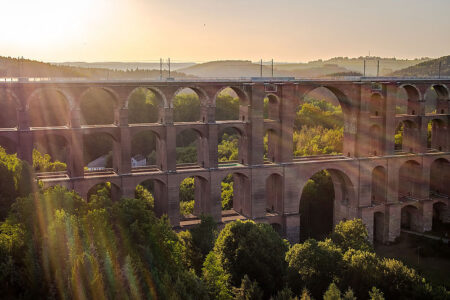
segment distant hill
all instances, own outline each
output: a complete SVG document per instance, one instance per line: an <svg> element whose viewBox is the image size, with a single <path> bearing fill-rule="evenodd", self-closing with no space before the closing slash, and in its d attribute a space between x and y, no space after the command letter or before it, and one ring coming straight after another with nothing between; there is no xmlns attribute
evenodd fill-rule
<svg viewBox="0 0 450 300"><path fill-rule="evenodd" d="M337 57L326 60L321 60L311 61L307 63L282 63L276 64L276 69L287 71L308 69L315 68L324 68L333 66L345 69L348 71L357 72L363 74L364 68L364 61L366 61L366 76L377 76L377 67L378 61L380 62L379 71L379 76L387 75L395 71L415 65L419 64L419 63L431 60L431 58L419 58L410 60L406 59L386 58L370 56L365 57L352 58L344 57ZM346 71L332 71L327 74L343 72Z"/></svg>
<svg viewBox="0 0 450 300"><path fill-rule="evenodd" d="M141 69L124 71L120 70L112 70L104 68L89 68L77 67L58 65L20 58L0 57L0 77L69 77L73 78L110 79L124 79L131 78L135 79L144 78L148 78L155 79L160 77L160 70L139 70ZM171 73L171 77L186 77L186 75L175 71ZM163 77L167 77L169 72L165 71L163 73Z"/></svg>
<svg viewBox="0 0 450 300"><path fill-rule="evenodd" d="M261 68L260 64L245 60L226 60L224 61L216 61L199 64L180 69L183 73L200 77L259 77L261 73ZM347 72L350 70L334 65L326 65L318 67L312 66L304 68L292 68L286 69L280 68L281 65L274 65L273 75L276 77L320 77L332 73ZM272 70L271 65L263 64L262 72L263 77L270 77L272 74Z"/></svg>
<svg viewBox="0 0 450 300"><path fill-rule="evenodd" d="M153 63L147 62L89 62L91 63L85 62L63 62L61 63L52 63L55 65L70 66L74 67L91 68L103 68L115 70L121 70L123 71L140 69L151 70L160 70L160 62L151 62ZM171 66L171 70L175 71L179 69L191 66L197 64L193 62L180 63L172 62L170 66ZM163 70L168 68L167 62L165 60L163 63Z"/></svg>
<svg viewBox="0 0 450 300"><path fill-rule="evenodd" d="M441 76L450 76L450 56L445 56L440 58L431 60L424 62L418 64L392 73L391 75L394 76L417 77L431 77L438 76L439 70L439 65L441 62Z"/></svg>

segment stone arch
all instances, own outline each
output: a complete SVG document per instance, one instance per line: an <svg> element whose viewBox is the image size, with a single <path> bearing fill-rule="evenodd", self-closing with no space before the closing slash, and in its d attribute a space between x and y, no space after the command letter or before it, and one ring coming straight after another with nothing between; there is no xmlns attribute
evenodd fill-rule
<svg viewBox="0 0 450 300"><path fill-rule="evenodd" d="M74 106L74 102L68 94L59 88L47 87L49 88L37 88L26 100L26 107L25 107L28 117L30 127L43 127L64 126L68 126L70 123L70 112Z"/></svg>
<svg viewBox="0 0 450 300"><path fill-rule="evenodd" d="M422 231L421 230L421 218L419 209L416 206L412 205L405 205L401 210L401 228L406 230L410 230L418 232Z"/></svg>
<svg viewBox="0 0 450 300"><path fill-rule="evenodd" d="M244 90L239 87L233 86L228 86L224 87L221 87L214 95L212 99L211 104L215 109L215 120L219 121L228 120L239 120L243 121L248 120L249 108L249 102L250 104L249 98L247 94ZM220 117L219 110L221 105L218 101L219 95L226 91L227 89L231 89L232 93L230 94L235 94L239 100L238 107L234 108L236 109L235 113L235 117L231 118L224 118ZM233 97L235 95L229 95ZM228 106L230 106L229 104L228 102Z"/></svg>
<svg viewBox="0 0 450 300"><path fill-rule="evenodd" d="M275 94L271 93L268 93L264 99L264 119L268 119L274 121L280 121L281 107L281 100L279 96Z"/></svg>
<svg viewBox="0 0 450 300"><path fill-rule="evenodd" d="M403 84L399 86L400 94L402 89L406 92L407 114L412 115L421 115L425 113L422 110L420 102L421 102L423 98L421 93L419 89L418 89L416 85L407 83L409 84Z"/></svg>
<svg viewBox="0 0 450 300"><path fill-rule="evenodd" d="M158 131L146 128L148 129L138 131L134 133L131 137L131 157L132 163L131 167L134 168L154 166L162 171L163 168L164 155L167 155L165 149L164 145L164 141L162 140Z"/></svg>
<svg viewBox="0 0 450 300"><path fill-rule="evenodd" d="M180 217L186 220L199 217L202 214L210 214L211 212L210 193L210 189L209 178L208 178L201 174L193 174L189 175L188 174L179 178L179 185L178 183L179 191L179 202L181 208L181 202L187 202L187 200L194 201L193 211L192 215L182 215L182 214L180 209ZM193 177L194 183L193 182L194 195L194 199L186 199L189 195L185 195L181 189L181 186L185 180Z"/></svg>
<svg viewBox="0 0 450 300"><path fill-rule="evenodd" d="M247 93L241 87L235 86L225 86L219 88L212 99L212 103L211 103L214 107L216 104L217 98L222 91L228 88L232 89L236 94L239 98L240 102L242 102L243 105L248 105L249 101L249 98Z"/></svg>
<svg viewBox="0 0 450 300"><path fill-rule="evenodd" d="M5 136L0 136L0 147L4 148L7 154L14 154L18 152L18 145L17 140L15 140L9 137Z"/></svg>
<svg viewBox="0 0 450 300"><path fill-rule="evenodd" d="M15 128L19 127L18 112L22 110L22 106L19 100L13 92L8 89L0 89L0 128Z"/></svg>
<svg viewBox="0 0 450 300"><path fill-rule="evenodd" d="M118 110L120 107L120 98L115 91L109 88L100 86L93 86L84 90L78 99L78 106L80 109L80 120L83 125L96 125L115 124L119 124L119 115ZM99 120L98 117L101 113L103 120ZM113 105L111 107L111 101Z"/></svg>
<svg viewBox="0 0 450 300"><path fill-rule="evenodd" d="M240 128L233 126L225 126L227 127L222 127L218 134L218 142L217 146L218 156L218 162L225 162L236 161L242 164L247 164L247 157L245 153L245 145L243 142L243 137L244 133ZM233 152L237 149L237 155ZM224 143L224 145L221 144Z"/></svg>
<svg viewBox="0 0 450 300"><path fill-rule="evenodd" d="M208 95L204 89L198 86L194 86L189 85L185 86L182 86L176 89L174 93L172 95L169 105L170 108L174 108L173 104L175 96L181 92L182 90L189 89L195 92L195 93L198 97L200 100L200 105L203 106L208 106L209 102L209 99Z"/></svg>
<svg viewBox="0 0 450 300"><path fill-rule="evenodd" d="M232 170L229 172L224 172L220 179L220 183L224 182L230 174L232 178L233 188L233 201L232 210L242 215L251 216L251 195L250 180L247 174L243 172Z"/></svg>
<svg viewBox="0 0 450 300"><path fill-rule="evenodd" d="M449 113L449 109L448 102L450 99L449 94L450 94L449 90L446 85L442 84L433 84L430 86L430 90L432 88L436 94L437 95L436 112L438 114L447 114Z"/></svg>
<svg viewBox="0 0 450 300"><path fill-rule="evenodd" d="M70 149L71 151L71 139L66 133L53 132L44 134L37 132L33 134L33 148L40 152L43 157L47 154L51 157L51 162L55 162L58 161L66 164L69 169L72 163ZM55 171L64 171L63 165L54 165ZM52 171L50 170L35 170L38 171ZM35 164L35 161L32 163Z"/></svg>
<svg viewBox="0 0 450 300"><path fill-rule="evenodd" d="M84 166L87 166L92 171L112 168L116 171L118 171L120 163L120 138L111 133L106 131L100 132L85 132L83 135Z"/></svg>
<svg viewBox="0 0 450 300"><path fill-rule="evenodd" d="M177 132L176 141L176 147L179 149L176 154L177 164L196 164L202 167L207 163L208 153L208 139L201 131L194 127L181 130ZM186 152L180 150L185 147ZM192 146L195 146L195 155ZM194 155L197 158L194 162ZM188 161L185 160L189 157ZM184 154L188 154L187 156Z"/></svg>
<svg viewBox="0 0 450 300"><path fill-rule="evenodd" d="M430 196L434 198L435 197L439 198L442 197L450 197L450 163L448 159L444 158L438 158L433 161L430 166L430 176L429 180Z"/></svg>
<svg viewBox="0 0 450 300"><path fill-rule="evenodd" d="M447 147L448 133L447 128L447 124L441 119L434 118L430 120L427 125L427 149L433 149L439 151L445 151Z"/></svg>
<svg viewBox="0 0 450 300"><path fill-rule="evenodd" d="M303 119L295 118L295 113L294 114L293 152L294 156L315 155L320 155L324 154L324 150L326 150L325 154L336 153L344 153L350 157L354 152L353 141L354 130L352 125L354 114L350 101L342 91L334 87L322 85L308 87L303 91L300 97L300 103L303 110L311 95L314 100L324 100L331 105L315 101L311 103L315 108L311 108L312 112L321 114L324 111L333 111L333 117L322 118L320 124L313 123L306 117L307 123ZM314 127L321 125L323 129L318 128L310 133L320 137L323 132L330 130L336 127L343 128L343 133L342 138L338 138L338 142L333 142L333 147L322 148L317 150L311 147L307 148L306 151L298 151L304 147L302 143L295 131L300 131L303 125L307 125Z"/></svg>
<svg viewBox="0 0 450 300"><path fill-rule="evenodd" d="M128 108L130 98L135 91L139 89L144 89L149 90L154 93L157 97L159 104L163 104L161 106L165 108L168 108L169 106L166 96L163 91L156 87L150 86L141 86L134 88L128 95L128 96L124 104L124 108Z"/></svg>
<svg viewBox="0 0 450 300"><path fill-rule="evenodd" d="M139 184L140 185L149 192L152 196L154 200L154 210L156 217L160 217L165 214L168 214L168 202L167 187L166 182L158 178L150 177L152 178L145 178L140 181L136 186L135 191L135 197L138 197L138 192L137 188Z"/></svg>
<svg viewBox="0 0 450 300"><path fill-rule="evenodd" d="M74 109L76 107L76 103L74 97L68 92L63 89L56 87L46 87L42 88L37 88L26 98L25 105L25 110L27 111L29 110L30 102L40 93L51 90L55 91L61 95L64 99L68 105L69 111Z"/></svg>
<svg viewBox="0 0 450 300"><path fill-rule="evenodd" d="M387 176L385 167L381 166L377 166L372 170L371 193L371 202L372 206L386 203L387 195Z"/></svg>
<svg viewBox="0 0 450 300"><path fill-rule="evenodd" d="M85 198L87 202L91 200L91 196L97 192L99 188L101 188L106 187L109 191L109 195L110 199L114 202L119 201L122 195L121 187L114 182L110 181L98 180L98 181L94 183L87 187Z"/></svg>
<svg viewBox="0 0 450 300"><path fill-rule="evenodd" d="M164 123L165 110L168 106L166 98L162 91L156 88L144 86L134 88L129 94L124 104L124 109L127 109L129 124L152 123Z"/></svg>
<svg viewBox="0 0 450 300"><path fill-rule="evenodd" d="M376 92L378 93L372 93L371 97L370 98L369 111L371 116L384 116L385 112L385 100L381 93Z"/></svg>
<svg viewBox="0 0 450 300"><path fill-rule="evenodd" d="M433 204L432 229L434 231L441 231L443 226L441 225L444 223L449 223L450 221L450 211L449 204L443 201L435 201Z"/></svg>
<svg viewBox="0 0 450 300"><path fill-rule="evenodd" d="M417 152L420 146L419 139L419 128L418 124L414 121L410 120L400 120L397 124L396 135L397 135L395 143L395 150L406 152Z"/></svg>
<svg viewBox="0 0 450 300"><path fill-rule="evenodd" d="M336 167L332 167L328 168L323 166L312 168L306 173L301 174L302 181L300 185L299 200L300 228L300 239L303 240L310 237L320 238L331 232L334 226L342 220L351 219L358 217L358 209L355 186L350 178L347 174L347 170ZM326 171L330 174L328 179L322 175L316 179L321 181L323 186L319 189L316 185L311 183L309 180L322 171ZM323 216L320 221L312 218L311 216L316 216L319 214ZM329 199L321 199L324 194L328 195ZM320 233L318 236L314 235L315 229ZM330 193L334 193L334 197L329 197ZM319 191L322 195L316 196ZM306 187L311 190L305 190ZM307 185L308 183L313 185Z"/></svg>
<svg viewBox="0 0 450 300"><path fill-rule="evenodd" d="M270 213L274 213L283 214L283 182L284 184L283 176L278 173L271 173L266 179L266 191L265 195L266 199L266 211Z"/></svg>
<svg viewBox="0 0 450 300"><path fill-rule="evenodd" d="M423 182L422 177L422 165L415 160L408 160L402 164L399 168L398 193L398 197L399 201L407 201L411 199L417 199L421 197L421 190Z"/></svg>
<svg viewBox="0 0 450 300"><path fill-rule="evenodd" d="M279 162L281 159L281 143L282 143L279 130L278 130L274 128L269 128L265 131L264 142L264 160L275 163L275 162ZM267 144L266 141L266 135L267 137Z"/></svg>
<svg viewBox="0 0 450 300"><path fill-rule="evenodd" d="M369 156L371 155L375 156L379 156L383 155L383 144L384 144L382 131L379 125L374 124L370 127L369 132L370 141Z"/></svg>

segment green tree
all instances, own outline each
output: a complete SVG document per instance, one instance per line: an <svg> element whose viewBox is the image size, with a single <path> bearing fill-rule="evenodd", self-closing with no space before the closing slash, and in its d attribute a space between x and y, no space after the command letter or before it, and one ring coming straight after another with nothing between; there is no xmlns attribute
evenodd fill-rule
<svg viewBox="0 0 450 300"><path fill-rule="evenodd" d="M272 295L283 286L283 280L286 269L286 264L284 260L284 256L287 249L287 243L280 238L270 225L266 224L257 224L252 221L236 221L226 225L219 235L213 250L208 256L203 270L205 279L208 285L213 289L219 285L218 282L225 280L227 281L227 286L232 286L236 287L240 285L244 275L248 275L249 279L258 283L264 292L266 298ZM213 296L219 294L219 292L213 292Z"/></svg>
<svg viewBox="0 0 450 300"><path fill-rule="evenodd" d="M366 251L373 251L372 247L369 241L367 228L361 219L352 219L354 220L341 221L336 225L334 230L331 236L331 240L337 245L344 251L351 249Z"/></svg>
<svg viewBox="0 0 450 300"><path fill-rule="evenodd" d="M240 288L235 288L234 295L235 293L235 299L240 300L262 300L263 298L263 293L258 284L256 281L251 281L247 275L244 275L243 279L242 280Z"/></svg>
<svg viewBox="0 0 450 300"><path fill-rule="evenodd" d="M376 287L372 287L372 288L369 292L369 296L371 300L384 300L384 296L382 292L378 289Z"/></svg>
<svg viewBox="0 0 450 300"><path fill-rule="evenodd" d="M334 282L329 285L329 286L323 297L324 300L341 300L341 292Z"/></svg>
<svg viewBox="0 0 450 300"><path fill-rule="evenodd" d="M340 276L342 269L342 251L329 240L322 242L318 242L312 238L303 243L293 245L286 254L286 260L288 264L288 282L290 287L294 293L299 294L305 286L309 289L314 297L320 297L333 279Z"/></svg>

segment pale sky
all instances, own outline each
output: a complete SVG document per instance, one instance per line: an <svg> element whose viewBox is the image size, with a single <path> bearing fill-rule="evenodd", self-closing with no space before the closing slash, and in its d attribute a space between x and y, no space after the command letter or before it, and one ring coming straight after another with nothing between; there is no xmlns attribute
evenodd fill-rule
<svg viewBox="0 0 450 300"><path fill-rule="evenodd" d="M428 56L437 57L450 54L450 0L296 0L219 0L168 0L162 1L146 0L0 0L0 56L22 57L54 62L65 61L151 61L169 57L174 61L204 61L222 59L238 59L288 61L294 62L343 56L355 57L368 54L386 57L411 58Z"/></svg>

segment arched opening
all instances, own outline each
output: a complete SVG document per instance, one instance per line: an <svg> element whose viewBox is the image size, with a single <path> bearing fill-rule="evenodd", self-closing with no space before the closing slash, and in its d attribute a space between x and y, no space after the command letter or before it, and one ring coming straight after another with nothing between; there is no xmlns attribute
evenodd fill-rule
<svg viewBox="0 0 450 300"><path fill-rule="evenodd" d="M176 141L176 163L181 166L184 165L195 165L203 167L205 163L203 154L203 150L206 149L207 145L206 138L202 137L199 132L193 129L187 129L177 134Z"/></svg>
<svg viewBox="0 0 450 300"><path fill-rule="evenodd" d="M87 167L87 171L104 171L107 169L112 169L117 170L117 162L114 156L114 139L111 135L104 133L93 133L91 134L85 134L83 138L84 140L84 162L85 170Z"/></svg>
<svg viewBox="0 0 450 300"><path fill-rule="evenodd" d="M272 129L268 129L265 134L263 142L264 142L264 161L267 162L271 162L273 163L278 161L279 159L281 149L280 148L280 144L281 142L279 137L278 132Z"/></svg>
<svg viewBox="0 0 450 300"><path fill-rule="evenodd" d="M384 235L385 222L385 218L384 213L380 212L375 212L374 215L373 237L375 243L384 243L385 241Z"/></svg>
<svg viewBox="0 0 450 300"><path fill-rule="evenodd" d="M432 163L430 167L430 196L434 198L449 198L450 194L450 165L449 161L443 158L439 158Z"/></svg>
<svg viewBox="0 0 450 300"><path fill-rule="evenodd" d="M241 137L241 132L233 127L228 127L221 131L218 136L218 162L223 164L224 163L228 164L229 163L239 163L244 164L246 163L246 159L243 154L242 148Z"/></svg>
<svg viewBox="0 0 450 300"><path fill-rule="evenodd" d="M374 126L371 126L369 131L370 141L369 155L376 156L384 155L383 154L383 147L384 143L383 136L381 128L377 125L372 125Z"/></svg>
<svg viewBox="0 0 450 300"><path fill-rule="evenodd" d="M447 88L443 85L436 84L438 85L433 85L431 88L434 92L436 95L436 113L439 114L447 114L449 113L449 109L448 102L450 100L449 96L449 92Z"/></svg>
<svg viewBox="0 0 450 300"><path fill-rule="evenodd" d="M0 88L0 128L14 128L18 126L17 117L17 111L18 107L16 102L12 95L5 90Z"/></svg>
<svg viewBox="0 0 450 300"><path fill-rule="evenodd" d="M272 94L268 94L264 99L264 119L268 121L279 121L280 119L280 108L281 106L280 99L276 96Z"/></svg>
<svg viewBox="0 0 450 300"><path fill-rule="evenodd" d="M99 88L90 88L81 96L80 105L80 113L81 111L80 121L82 125L96 125L117 124L118 122L115 112L117 105L116 99L112 93L105 89Z"/></svg>
<svg viewBox="0 0 450 300"><path fill-rule="evenodd" d="M410 230L420 232L420 218L419 211L416 207L411 205L407 205L401 209L401 228L406 230Z"/></svg>
<svg viewBox="0 0 450 300"><path fill-rule="evenodd" d="M387 185L387 181L386 172L385 168L381 166L377 166L377 167L373 169L372 174L371 194L371 198L372 206L380 204L386 203L387 189L386 191Z"/></svg>
<svg viewBox="0 0 450 300"><path fill-rule="evenodd" d="M421 110L421 105L420 100L421 98L420 93L416 87L412 85L407 84L399 87L397 94L396 113L398 114L421 115L425 112Z"/></svg>
<svg viewBox="0 0 450 300"><path fill-rule="evenodd" d="M201 107L202 103L199 95L196 91L190 88L185 88L178 91L174 97L173 102L173 114L174 122L190 122L207 121L202 119L201 118Z"/></svg>
<svg viewBox="0 0 450 300"><path fill-rule="evenodd" d="M111 202L109 201L115 202L120 200L121 196L121 192L120 187L111 182L106 182L102 183L99 183L90 188L87 194L87 202L94 202L100 204L105 204Z"/></svg>
<svg viewBox="0 0 450 300"><path fill-rule="evenodd" d="M69 149L66 138L63 136L52 134L45 134L45 135L34 136L34 146L32 158L33 158L33 168L38 172L54 172L63 171L67 170L67 165L69 161L70 157Z"/></svg>
<svg viewBox="0 0 450 300"><path fill-rule="evenodd" d="M448 237L448 235L450 232L450 228L449 224L450 220L450 210L447 204L443 202L437 202L433 204L433 212L432 227L432 231L443 235Z"/></svg>
<svg viewBox="0 0 450 300"><path fill-rule="evenodd" d="M437 151L441 151L445 150L445 146L447 142L447 130L445 124L442 120L438 119L434 119L430 121L429 120L427 127L427 149Z"/></svg>
<svg viewBox="0 0 450 300"><path fill-rule="evenodd" d="M144 201L148 202L157 217L161 217L164 214L168 214L168 204L166 192L165 185L162 181L154 179L148 179L143 181L138 185L136 186L135 193L135 198L144 200Z"/></svg>
<svg viewBox="0 0 450 300"><path fill-rule="evenodd" d="M436 114L438 113L437 108L438 100L438 96L434 88L432 87L431 87L425 92L424 96L425 106L425 113L428 114Z"/></svg>
<svg viewBox="0 0 450 300"><path fill-rule="evenodd" d="M207 181L205 178L198 176L192 176L184 179L180 184L179 190L180 210L180 214L181 220L190 220L198 218L202 214L207 214L207 209L209 193L209 186Z"/></svg>
<svg viewBox="0 0 450 300"><path fill-rule="evenodd" d="M128 120L129 124L148 123L162 123L163 121L162 111L164 107L164 102L160 94L149 88L136 88L130 95L128 101Z"/></svg>
<svg viewBox="0 0 450 300"><path fill-rule="evenodd" d="M7 154L13 154L17 153L17 143L12 140L8 138L0 136L0 148L1 146L5 150Z"/></svg>
<svg viewBox="0 0 450 300"><path fill-rule="evenodd" d="M266 180L266 191L265 195L266 199L266 212L270 214L276 213L281 215L283 211L283 177L278 174L271 174Z"/></svg>
<svg viewBox="0 0 450 300"><path fill-rule="evenodd" d="M418 136L419 132L417 124L411 121L407 120L399 123L396 129L395 138L395 150L398 152L407 152L412 153L417 152L418 144L417 139L418 141Z"/></svg>
<svg viewBox="0 0 450 300"><path fill-rule="evenodd" d="M321 239L327 236L333 230L333 226L343 219L349 219L356 217L351 213L350 208L354 206L355 198L353 189L353 185L347 175L338 170L331 169L318 172L311 177L304 186L301 194L300 203L300 240L303 241L309 238Z"/></svg>
<svg viewBox="0 0 450 300"><path fill-rule="evenodd" d="M148 130L137 133L133 136L131 142L131 168L137 168L154 167L159 169L163 169L162 162L160 155L161 153L160 148L161 146L159 136L152 131Z"/></svg>
<svg viewBox="0 0 450 300"><path fill-rule="evenodd" d="M412 200L420 198L421 195L420 190L422 186L421 173L421 165L415 161L411 160L406 162L401 166L399 170L398 193L398 197L399 201L408 200Z"/></svg>
<svg viewBox="0 0 450 300"><path fill-rule="evenodd" d="M28 112L30 124L31 127L43 127L66 126L69 124L69 106L68 101L64 95L60 91L52 89L40 89L30 97L28 104Z"/></svg>
<svg viewBox="0 0 450 300"><path fill-rule="evenodd" d="M241 107L246 101L246 99L242 97L242 92L240 90L228 87L223 89L217 94L215 104L215 117L216 121L233 120L239 120L241 112ZM240 97L236 91L237 90L241 95Z"/></svg>
<svg viewBox="0 0 450 300"><path fill-rule="evenodd" d="M344 130L344 116L342 104L345 103L345 96L336 93L325 87L320 87L311 91L304 96L302 104L297 109L294 121L293 140L293 151L294 157L315 155L334 154L339 154L343 153Z"/></svg>
<svg viewBox="0 0 450 300"><path fill-rule="evenodd" d="M221 203L223 212L222 213L222 222L224 223L235 220L239 215L243 215L247 216L251 215L251 198L249 184L249 180L247 176L243 174L239 173L228 173L224 178L221 183Z"/></svg>
<svg viewBox="0 0 450 300"><path fill-rule="evenodd" d="M371 117L372 116L384 116L384 110L385 112L384 106L385 103L383 98L380 94L376 93L375 93L371 95L369 109Z"/></svg>

